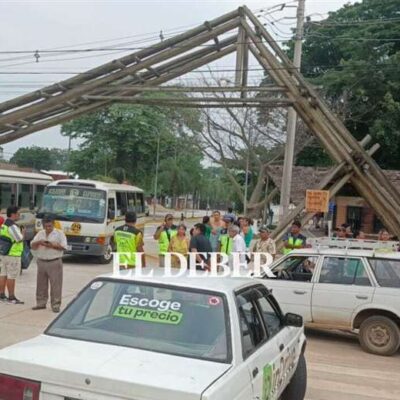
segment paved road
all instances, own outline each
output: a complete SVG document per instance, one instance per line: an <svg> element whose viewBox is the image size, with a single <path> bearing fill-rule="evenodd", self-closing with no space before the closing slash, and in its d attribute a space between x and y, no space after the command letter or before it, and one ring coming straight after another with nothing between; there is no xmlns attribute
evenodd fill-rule
<svg viewBox="0 0 400 400"><path fill-rule="evenodd" d="M356 339L350 335L336 334L313 331L307 331L308 345L306 356L308 365L309 373L307 400L400 400L400 352L395 357L387 358L375 356L363 352L360 348ZM41 333L55 316L50 310L31 311L31 307L34 303L35 280L36 268L33 264L28 271L24 271L17 284L17 294L27 303L21 306L0 304L0 348L32 337ZM111 271L111 265L106 266L95 264L94 260L70 257L65 260L64 275L64 287L63 306L65 306L88 281L97 275Z"/></svg>

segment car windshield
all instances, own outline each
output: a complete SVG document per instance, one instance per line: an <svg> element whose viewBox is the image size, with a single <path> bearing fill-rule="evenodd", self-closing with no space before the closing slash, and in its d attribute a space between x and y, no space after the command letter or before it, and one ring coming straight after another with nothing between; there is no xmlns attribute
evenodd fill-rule
<svg viewBox="0 0 400 400"><path fill-rule="evenodd" d="M380 286L387 287L400 288L400 259L384 259L386 258L378 259L372 258L368 260L375 274L375 276Z"/></svg>
<svg viewBox="0 0 400 400"><path fill-rule="evenodd" d="M57 219L61 220L83 222L91 222L98 223L103 222L105 218L106 202L106 192L101 190L86 188L81 188L56 186L51 186L46 188L43 198L41 207L37 216L42 219L44 215L50 215Z"/></svg>
<svg viewBox="0 0 400 400"><path fill-rule="evenodd" d="M46 334L72 339L130 347L157 352L221 362L230 362L230 346L225 297L217 293L167 287L150 284L111 280L96 280L86 287L57 320L47 329Z"/></svg>

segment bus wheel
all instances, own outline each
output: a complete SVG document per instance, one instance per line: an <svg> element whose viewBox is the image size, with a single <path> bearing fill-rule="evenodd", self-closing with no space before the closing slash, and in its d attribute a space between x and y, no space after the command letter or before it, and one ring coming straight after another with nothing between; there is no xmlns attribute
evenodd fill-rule
<svg viewBox="0 0 400 400"><path fill-rule="evenodd" d="M107 264L111 262L113 257L112 253L114 252L113 245L113 244L111 241L106 247L103 255L98 258L100 264Z"/></svg>

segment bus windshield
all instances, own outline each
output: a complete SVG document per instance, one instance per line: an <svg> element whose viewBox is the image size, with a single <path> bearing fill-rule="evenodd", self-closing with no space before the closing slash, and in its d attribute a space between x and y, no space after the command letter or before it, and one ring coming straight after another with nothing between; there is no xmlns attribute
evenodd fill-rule
<svg viewBox="0 0 400 400"><path fill-rule="evenodd" d="M86 188L67 187L57 186L48 186L45 190L42 202L42 206L39 211L38 218L43 218L44 215L49 215L59 220L100 223L104 221L106 212L106 192L102 190Z"/></svg>

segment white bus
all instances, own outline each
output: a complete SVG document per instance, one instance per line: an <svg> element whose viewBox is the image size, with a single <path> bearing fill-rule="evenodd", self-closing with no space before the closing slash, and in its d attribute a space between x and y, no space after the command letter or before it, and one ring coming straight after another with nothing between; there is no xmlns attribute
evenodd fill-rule
<svg viewBox="0 0 400 400"><path fill-rule="evenodd" d="M0 169L0 205L1 209L0 214L5 220L7 208L11 205L17 205L20 209L21 216L18 225L26 227L25 237L28 241L33 238L35 231L35 214L42 201L43 194L46 186L54 180L49 176L44 174L14 170Z"/></svg>
<svg viewBox="0 0 400 400"><path fill-rule="evenodd" d="M112 253L115 249L112 238L115 229L124 224L125 215L127 211L135 211L138 217L137 227L144 228L145 203L143 190L134 186L122 184L113 184L90 180L70 179L53 181L45 190L41 207L37 215L36 228L42 228L41 219L46 215L54 217L56 221L56 227L63 230L67 237L69 247L67 253L72 254L97 256L102 263L107 263L111 261Z"/></svg>

